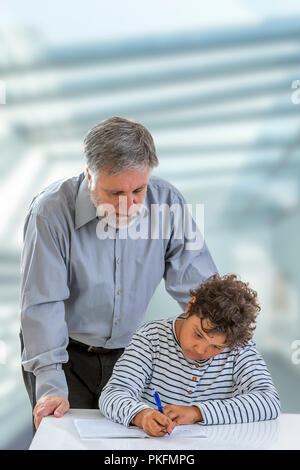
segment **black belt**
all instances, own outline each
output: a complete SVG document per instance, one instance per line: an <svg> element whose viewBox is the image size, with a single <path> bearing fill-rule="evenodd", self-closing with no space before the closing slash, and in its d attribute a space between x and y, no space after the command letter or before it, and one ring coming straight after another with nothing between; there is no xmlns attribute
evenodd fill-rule
<svg viewBox="0 0 300 470"><path fill-rule="evenodd" d="M113 349L109 349L101 347L91 346L80 342L71 338L69 338L69 344L73 344L78 346L84 349L89 352L107 354L124 350L124 348Z"/></svg>

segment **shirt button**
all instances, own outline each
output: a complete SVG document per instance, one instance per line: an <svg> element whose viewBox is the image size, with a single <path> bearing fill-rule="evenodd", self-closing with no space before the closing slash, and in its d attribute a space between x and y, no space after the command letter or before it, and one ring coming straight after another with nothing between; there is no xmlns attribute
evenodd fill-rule
<svg viewBox="0 0 300 470"><path fill-rule="evenodd" d="M199 364L195 364L195 367L198 368L199 366Z"/></svg>
<svg viewBox="0 0 300 470"><path fill-rule="evenodd" d="M197 377L193 376L192 379L193 381L197 381Z"/></svg>
<svg viewBox="0 0 300 470"><path fill-rule="evenodd" d="M193 393L192 390L189 390L186 392L190 395Z"/></svg>
<svg viewBox="0 0 300 470"><path fill-rule="evenodd" d="M117 258L117 264L121 263L120 262L120 258Z"/></svg>
<svg viewBox="0 0 300 470"><path fill-rule="evenodd" d="M116 320L115 323L115 325L118 325L119 324L119 320Z"/></svg>
<svg viewBox="0 0 300 470"><path fill-rule="evenodd" d="M118 296L120 294L120 290L118 290L117 292Z"/></svg>

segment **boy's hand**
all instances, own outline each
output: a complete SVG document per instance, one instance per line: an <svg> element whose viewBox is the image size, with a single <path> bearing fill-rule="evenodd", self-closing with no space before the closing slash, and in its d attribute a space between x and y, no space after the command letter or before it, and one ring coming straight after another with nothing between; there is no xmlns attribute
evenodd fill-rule
<svg viewBox="0 0 300 470"><path fill-rule="evenodd" d="M162 437L167 433L171 433L175 426L175 425L170 418L158 411L149 408L141 411L133 418L132 423L137 426L141 428L149 435L155 437Z"/></svg>
<svg viewBox="0 0 300 470"><path fill-rule="evenodd" d="M201 412L199 408L195 406L169 405L166 405L163 409L165 415L169 417L176 425L184 425L193 424L199 421L202 421L203 419Z"/></svg>

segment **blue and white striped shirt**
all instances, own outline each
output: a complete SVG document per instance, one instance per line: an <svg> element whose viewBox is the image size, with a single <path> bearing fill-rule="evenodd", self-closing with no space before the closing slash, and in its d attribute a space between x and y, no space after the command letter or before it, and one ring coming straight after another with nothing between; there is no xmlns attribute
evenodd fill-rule
<svg viewBox="0 0 300 470"><path fill-rule="evenodd" d="M148 323L136 332L127 348L116 364L111 378L104 388L99 400L99 406L102 413L111 420L128 426L136 414L146 408L156 408L152 387L156 389L160 397L162 405L172 404L192 406L198 406L203 416L203 425L240 423L274 419L280 415L280 400L262 356L257 352L254 341L249 341L247 345L231 351L227 347L215 357L200 361L194 361L185 357L176 336L175 329L176 318L184 318L185 313L177 317Z"/></svg>

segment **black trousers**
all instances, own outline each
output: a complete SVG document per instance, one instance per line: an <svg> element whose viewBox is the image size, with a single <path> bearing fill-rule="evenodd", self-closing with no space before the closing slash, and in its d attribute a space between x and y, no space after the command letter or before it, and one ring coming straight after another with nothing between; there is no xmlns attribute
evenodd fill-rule
<svg viewBox="0 0 300 470"><path fill-rule="evenodd" d="M67 349L69 356L68 362L61 365L65 373L69 392L68 399L70 404L70 408L93 409L98 409L98 401L103 388L111 376L115 363L122 354L125 348L115 349L104 352L96 352L88 351L88 346L81 344L70 339ZM33 410L36 404L35 377L33 373L25 371L22 365L22 373L24 382L31 404ZM20 332L21 352L23 351L24 347L22 332ZM35 432L35 427L33 421L33 435Z"/></svg>

